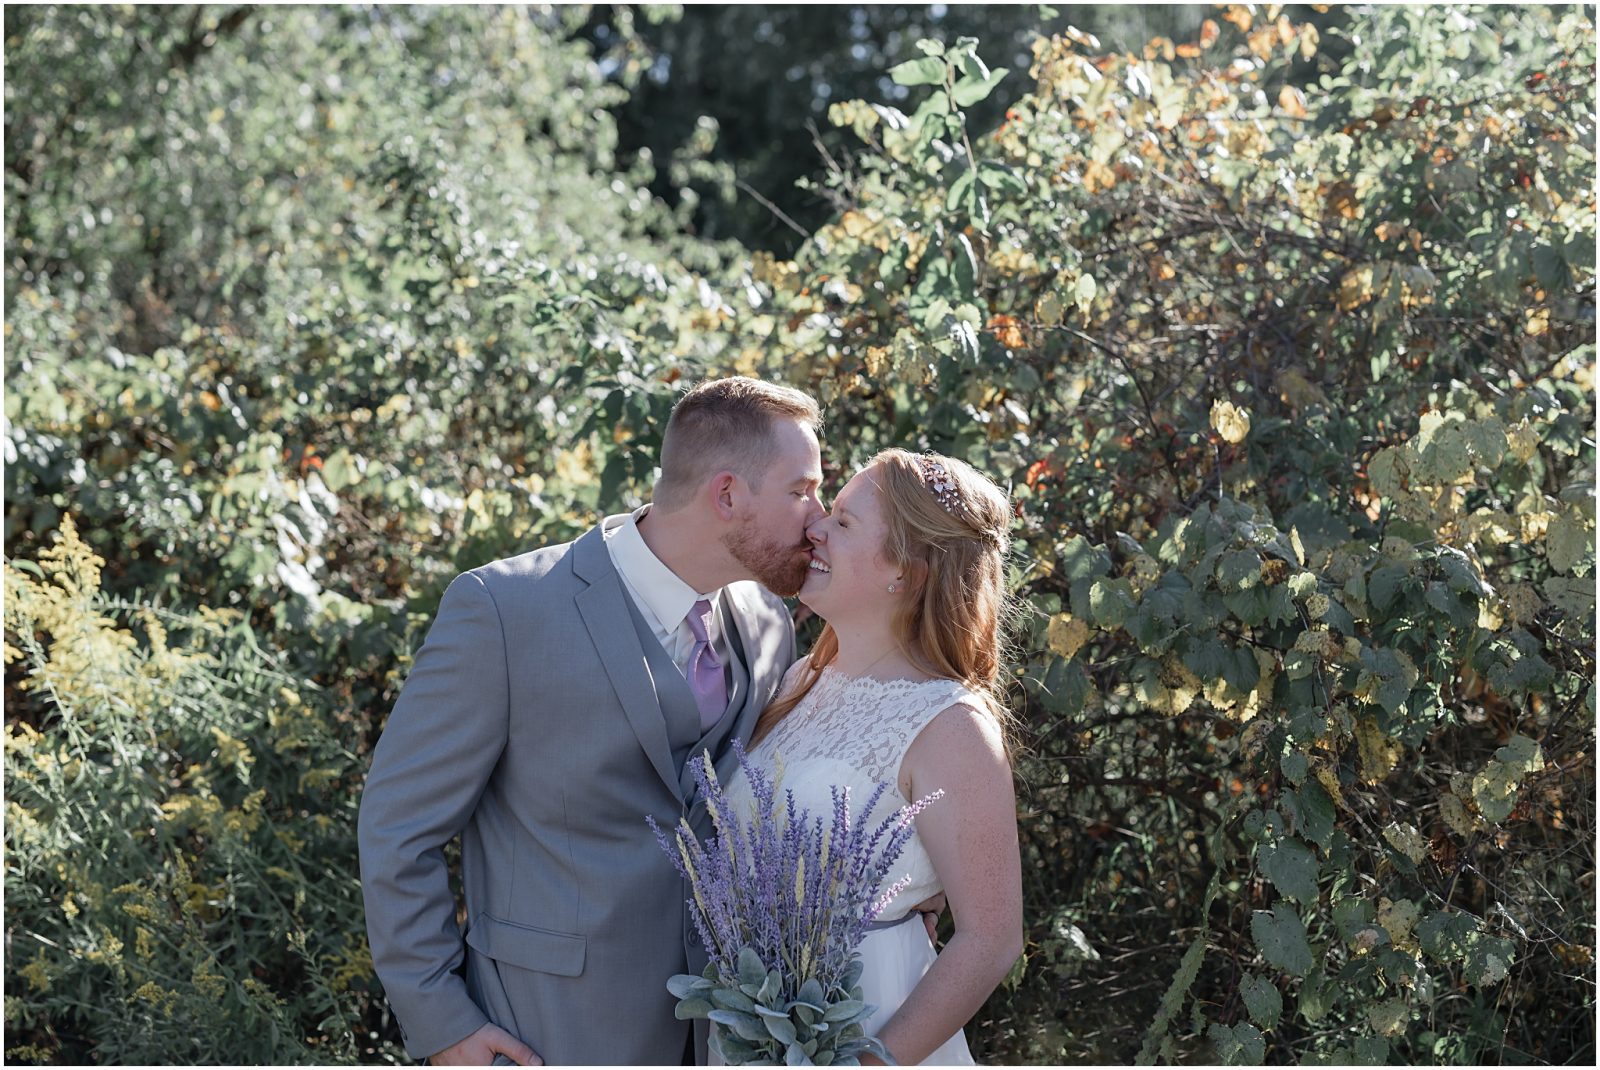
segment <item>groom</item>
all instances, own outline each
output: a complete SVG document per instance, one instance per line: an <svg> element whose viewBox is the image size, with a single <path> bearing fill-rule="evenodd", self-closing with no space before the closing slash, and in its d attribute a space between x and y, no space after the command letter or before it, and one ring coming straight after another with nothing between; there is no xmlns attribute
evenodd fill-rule
<svg viewBox="0 0 1600 1070"><path fill-rule="evenodd" d="M679 400L666 427L652 504L632 513L608 517L577 541L481 566L453 580L376 749L359 812L360 865L373 960L411 1055L441 1063L703 1063L705 1039L675 1017L666 979L704 966L684 904L687 891L645 824L647 813L667 828L686 813L698 828L707 823L684 763L708 748L726 774L730 737L746 738L795 655L792 626L779 596L797 592L810 562L805 528L821 517L817 405L798 391L740 377L704 382ZM464 934L446 869L445 844L461 839Z"/></svg>

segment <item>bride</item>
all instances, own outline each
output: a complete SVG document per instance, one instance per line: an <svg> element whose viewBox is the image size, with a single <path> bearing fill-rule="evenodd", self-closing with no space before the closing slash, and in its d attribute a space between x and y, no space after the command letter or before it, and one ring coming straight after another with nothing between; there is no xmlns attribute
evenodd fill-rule
<svg viewBox="0 0 1600 1070"><path fill-rule="evenodd" d="M973 1062L961 1029L1003 978L1022 950L1021 874L1011 770L1007 755L1004 709L996 696L1009 503L995 484L958 460L891 449L879 454L837 495L832 512L808 528L814 560L798 599L828 623L809 656L791 668L775 701L760 715L749 754L757 766L782 771L782 785L815 814L829 811L831 785L851 785L851 798L866 799L881 780L888 785L868 828L899 807L941 788L945 794L916 818L915 833L888 880L909 875L912 882L892 900L862 943L864 999L879 1008L866 1025L900 1064ZM938 954L912 905L943 892L954 919L955 934ZM731 799L748 800L748 784L740 773L729 786Z"/></svg>

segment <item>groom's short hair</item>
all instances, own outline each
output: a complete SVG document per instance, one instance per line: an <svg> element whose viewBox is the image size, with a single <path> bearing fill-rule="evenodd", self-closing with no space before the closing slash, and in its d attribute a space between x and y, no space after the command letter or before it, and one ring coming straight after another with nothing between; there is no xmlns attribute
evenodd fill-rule
<svg viewBox="0 0 1600 1070"><path fill-rule="evenodd" d="M742 376L702 381L677 401L664 433L659 461L661 471L653 492L653 504L667 512L687 504L705 476L724 469L736 472L756 489L777 456L777 442L773 432L774 421L782 417L795 420L817 431L822 423L817 401L802 391Z"/></svg>

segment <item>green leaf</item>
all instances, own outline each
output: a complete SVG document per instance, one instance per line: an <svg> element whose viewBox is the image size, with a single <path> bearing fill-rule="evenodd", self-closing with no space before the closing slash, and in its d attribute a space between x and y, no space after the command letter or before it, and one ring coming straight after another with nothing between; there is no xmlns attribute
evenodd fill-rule
<svg viewBox="0 0 1600 1070"><path fill-rule="evenodd" d="M1003 194L1018 197L1026 195L1028 191L1027 183L1009 167L1002 163L990 160L985 160L980 163L978 175L980 181L989 188ZM1055 307L1059 310L1059 299L1051 292L1041 297L1041 303L1055 302ZM1059 312L1056 312L1056 322L1059 322Z"/></svg>
<svg viewBox="0 0 1600 1070"><path fill-rule="evenodd" d="M758 1016L745 1014L723 1009L711 1009L706 1016L709 1020L728 1027L741 1039L754 1043L764 1043L770 1036Z"/></svg>
<svg viewBox="0 0 1600 1070"><path fill-rule="evenodd" d="M1436 959L1445 962L1464 958L1468 952L1469 944L1479 931L1477 919L1473 916L1459 911L1438 911L1428 915L1415 927L1415 933L1424 951Z"/></svg>
<svg viewBox="0 0 1600 1070"><path fill-rule="evenodd" d="M347 450L341 448L327 458L321 470L321 477L328 490L336 493L359 482L361 477L358 468L358 463Z"/></svg>
<svg viewBox="0 0 1600 1070"><path fill-rule="evenodd" d="M757 1013L756 1001L737 988L713 988L708 996L718 1007L742 1013Z"/></svg>
<svg viewBox="0 0 1600 1070"><path fill-rule="evenodd" d="M1262 560L1259 554L1253 550L1246 549L1227 553L1219 560L1216 571L1217 584L1224 592L1251 588L1260 580Z"/></svg>
<svg viewBox="0 0 1600 1070"><path fill-rule="evenodd" d="M903 86L936 85L945 82L946 64L942 59L931 57L907 61L890 68L889 76L895 83Z"/></svg>
<svg viewBox="0 0 1600 1070"><path fill-rule="evenodd" d="M708 1018L713 1010L712 1004L706 999L699 997L692 997L679 1000L674 1009L675 1017L680 1020L703 1019Z"/></svg>
<svg viewBox="0 0 1600 1070"><path fill-rule="evenodd" d="M862 1000L842 1000L827 1007L824 1016L824 1020L830 1023L853 1020L865 1010L867 1006Z"/></svg>
<svg viewBox="0 0 1600 1070"><path fill-rule="evenodd" d="M1304 976L1312 970L1314 962L1303 922L1292 907L1280 900L1271 911L1253 911L1251 921L1251 931L1254 942L1268 962L1294 976Z"/></svg>
<svg viewBox="0 0 1600 1070"><path fill-rule="evenodd" d="M1392 501L1398 499L1405 493L1403 481L1407 472L1402 449L1393 447L1385 447L1372 455L1368 463L1368 479L1373 490L1382 497Z"/></svg>
<svg viewBox="0 0 1600 1070"><path fill-rule="evenodd" d="M1296 791L1285 791L1283 800L1294 819L1299 834L1326 850L1330 845L1336 817L1334 806L1331 798L1318 780L1310 779Z"/></svg>
<svg viewBox="0 0 1600 1070"><path fill-rule="evenodd" d="M1040 698L1044 705L1053 712L1071 717L1077 716L1082 711L1090 693L1091 684L1081 661L1054 657L1040 684Z"/></svg>
<svg viewBox="0 0 1600 1070"><path fill-rule="evenodd" d="M1242 590L1230 592L1222 596L1223 605L1242 622L1253 626L1264 623L1273 607L1273 593L1277 592L1287 600L1287 592L1280 588L1265 588L1258 585Z"/></svg>
<svg viewBox="0 0 1600 1070"><path fill-rule="evenodd" d="M1540 771L1545 767L1540 744L1531 738L1520 735L1513 735L1507 744L1497 749L1493 758L1505 765L1517 775Z"/></svg>
<svg viewBox="0 0 1600 1070"><path fill-rule="evenodd" d="M1275 1027L1282 1014L1282 996L1277 986L1270 981L1248 973L1241 981L1240 991L1251 1019L1264 1030Z"/></svg>
<svg viewBox="0 0 1600 1070"><path fill-rule="evenodd" d="M737 959L737 966L740 983L746 985L762 986L767 978L768 971L757 952L747 946L740 949Z"/></svg>
<svg viewBox="0 0 1600 1070"><path fill-rule="evenodd" d="M1541 585L1540 591L1549 602L1563 613L1577 621L1589 622L1593 617L1596 599L1596 583L1594 579L1565 576L1551 576Z"/></svg>
<svg viewBox="0 0 1600 1070"><path fill-rule="evenodd" d="M1406 564L1382 566L1373 571L1367 583L1367 595L1374 609L1388 612L1399 600L1401 585L1409 576L1409 569Z"/></svg>
<svg viewBox="0 0 1600 1070"><path fill-rule="evenodd" d="M1094 581L1090 590L1090 609L1093 622L1100 628L1121 628L1135 604L1131 582L1125 578L1110 579L1101 578Z"/></svg>
<svg viewBox="0 0 1600 1070"><path fill-rule="evenodd" d="M1356 1065L1382 1066L1387 1064L1390 1047L1388 1041L1382 1037L1358 1037L1352 1042L1351 1059Z"/></svg>
<svg viewBox="0 0 1600 1070"><path fill-rule="evenodd" d="M1284 751L1280 759L1280 769L1286 779L1297 786L1303 783L1308 771L1309 761L1305 753L1297 749L1290 749Z"/></svg>
<svg viewBox="0 0 1600 1070"><path fill-rule="evenodd" d="M1008 68L996 68L985 77L978 75L968 75L957 82L952 91L956 104L962 107L969 107L988 97L1008 73Z"/></svg>
<svg viewBox="0 0 1600 1070"><path fill-rule="evenodd" d="M1260 664L1250 649L1241 646L1229 648L1222 670L1222 676L1231 687L1241 692L1247 692L1255 688L1259 682L1261 669Z"/></svg>
<svg viewBox="0 0 1600 1070"><path fill-rule="evenodd" d="M1410 1016L1410 1011L1403 997L1396 997L1368 1008L1368 1020L1375 1032L1384 1035L1392 1035L1403 1031L1406 1022Z"/></svg>
<svg viewBox="0 0 1600 1070"><path fill-rule="evenodd" d="M697 994L710 991L712 984L703 977L689 974L679 974L670 978L667 984L668 989L671 994L680 999L687 998L692 994Z"/></svg>
<svg viewBox="0 0 1600 1070"><path fill-rule="evenodd" d="M772 1038L785 1046L796 1043L798 1038L795 1026L788 1017L777 1017L763 1016L762 1019L768 1032Z"/></svg>
<svg viewBox="0 0 1600 1070"><path fill-rule="evenodd" d="M1297 1006L1300 1016L1309 1022L1315 1023L1325 1018L1332 1007L1335 993L1335 985L1320 969L1305 979L1305 983L1300 986L1300 997Z"/></svg>
<svg viewBox="0 0 1600 1070"><path fill-rule="evenodd" d="M1316 882L1318 866L1314 853L1309 847L1295 839L1285 839L1272 844L1264 845L1259 849L1258 856L1261 869L1281 894L1308 906L1314 904L1318 897Z"/></svg>
<svg viewBox="0 0 1600 1070"><path fill-rule="evenodd" d="M1334 904L1333 915L1334 924L1341 937L1348 943L1355 944L1362 931L1374 928L1375 908L1370 900L1357 897L1337 898Z"/></svg>
<svg viewBox="0 0 1600 1070"><path fill-rule="evenodd" d="M782 988L782 975L778 970L774 969L768 972L762 985L755 998L757 1003L770 1006L777 998Z"/></svg>
<svg viewBox="0 0 1600 1070"><path fill-rule="evenodd" d="M1151 1027L1146 1033L1136 1061L1138 1065L1152 1065L1159 1044L1166 1037L1166 1031L1182 1006L1197 976L1204 957L1206 940L1204 932L1190 944L1162 999Z"/></svg>
<svg viewBox="0 0 1600 1070"><path fill-rule="evenodd" d="M826 995L821 983L814 976L805 980L797 994L797 1001L809 1004L816 1007L823 1007L826 1003ZM848 971L844 983L846 988L851 987L855 982L855 977L859 976L858 969L853 977Z"/></svg>
<svg viewBox="0 0 1600 1070"><path fill-rule="evenodd" d="M1210 681L1223 676L1225 670L1231 662L1231 650L1213 635L1190 641L1182 659L1186 667L1204 681Z"/></svg>
<svg viewBox="0 0 1600 1070"><path fill-rule="evenodd" d="M1556 515L1549 523L1546 535L1546 556L1552 568L1564 575L1582 563L1593 561L1593 539L1589 529L1571 510Z"/></svg>
<svg viewBox="0 0 1600 1070"><path fill-rule="evenodd" d="M1137 609L1124 624L1125 628L1147 653L1164 653L1180 632L1176 621L1182 605L1182 596L1177 592L1162 588L1146 592Z"/></svg>
<svg viewBox="0 0 1600 1070"><path fill-rule="evenodd" d="M1227 1065L1255 1065L1261 1063L1265 1053L1265 1045L1262 1033L1254 1025L1243 1023L1230 1027L1216 1021L1211 1025L1207 1035L1216 1046L1216 1054L1221 1063Z"/></svg>
<svg viewBox="0 0 1600 1070"><path fill-rule="evenodd" d="M963 200L967 197L973 186L976 174L973 170L969 169L962 172L951 185L947 193L945 201L945 209L949 212L956 212L961 208Z"/></svg>
<svg viewBox="0 0 1600 1070"><path fill-rule="evenodd" d="M1103 548L1092 545L1081 535L1075 535L1059 551L1057 557L1064 573L1069 581L1091 578L1105 575L1111 570L1111 560Z"/></svg>
<svg viewBox="0 0 1600 1070"><path fill-rule="evenodd" d="M1456 627L1467 627L1473 624L1477 617L1476 609L1468 605L1444 583L1437 581L1431 581L1426 585L1424 596L1428 605L1444 614Z"/></svg>
<svg viewBox="0 0 1600 1070"><path fill-rule="evenodd" d="M1479 934L1479 939L1473 942L1466 959L1466 974L1468 982L1478 988L1485 988L1499 983L1506 978L1511 964L1515 961L1514 946L1508 938Z"/></svg>
<svg viewBox="0 0 1600 1070"><path fill-rule="evenodd" d="M970 303L977 291L976 281L978 269L978 256L967 234L957 234L956 251L952 264L952 276L957 286L958 295L965 302L957 310L957 315L966 318L973 326L982 326L983 313Z"/></svg>

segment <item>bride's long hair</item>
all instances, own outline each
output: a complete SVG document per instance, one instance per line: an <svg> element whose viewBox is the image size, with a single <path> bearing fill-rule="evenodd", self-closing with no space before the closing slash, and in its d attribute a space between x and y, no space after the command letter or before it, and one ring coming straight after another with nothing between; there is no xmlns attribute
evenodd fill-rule
<svg viewBox="0 0 1600 1070"><path fill-rule="evenodd" d="M977 694L1000 724L1010 752L1013 734L1001 681L1007 623L1013 610L1006 595L1005 568L1012 508L1006 494L987 477L955 458L888 448L870 461L887 527L882 555L905 575L905 594L897 599L891 627L904 654L920 670L936 677L960 681ZM800 703L838 653L838 637L830 624L820 635L796 684L775 699L759 716L751 745L765 736ZM929 461L942 466L951 489L939 492L928 474Z"/></svg>

